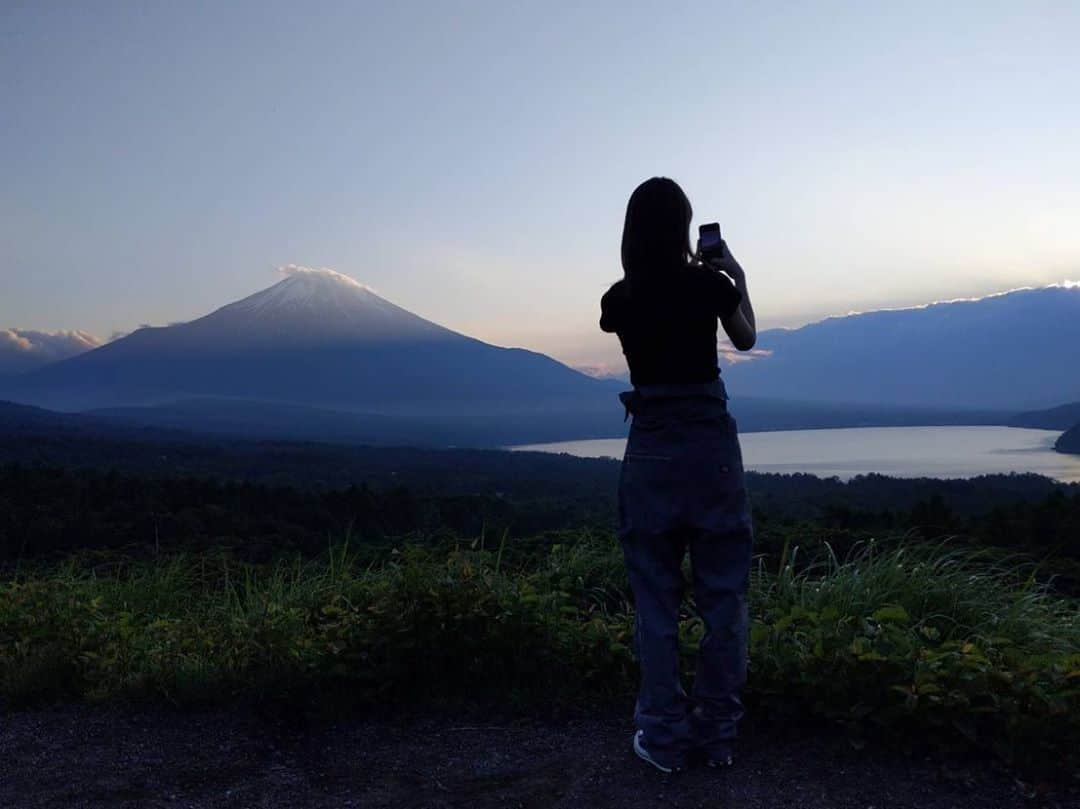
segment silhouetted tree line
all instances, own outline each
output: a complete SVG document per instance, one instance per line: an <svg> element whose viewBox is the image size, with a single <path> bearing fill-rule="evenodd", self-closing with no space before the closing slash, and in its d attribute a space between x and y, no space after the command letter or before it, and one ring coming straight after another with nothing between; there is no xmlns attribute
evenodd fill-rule
<svg viewBox="0 0 1080 809"><path fill-rule="evenodd" d="M337 448L298 446L261 447L256 478L279 480L295 474L292 484L201 476L147 474L114 468L68 467L22 461L0 464L0 560L7 562L89 548L195 549L223 544L256 561L283 551L319 552L349 532L362 543L403 536L499 537L505 529L515 538L579 527L609 532L614 525L617 463L529 453L349 449L358 478L343 486L309 482L307 471L327 462ZM1033 475L991 476L969 480L900 479L874 475L847 482L804 475L753 475L748 476L755 508L759 553L776 554L785 542L812 548L827 542L839 553L871 536L902 533L930 538L951 534L1033 555L1080 559L1080 486L1067 486ZM238 460L224 453L216 456L234 470ZM328 477L345 473L333 468L321 471Z"/></svg>
<svg viewBox="0 0 1080 809"><path fill-rule="evenodd" d="M282 551L319 552L348 533L365 542L409 535L474 537L485 531L492 534L511 528L521 535L599 523L606 517L606 506L543 496L511 499L496 493L441 495L392 484L381 488L364 483L331 489L220 481L207 478L147 478L111 471L79 470L11 464L0 467L0 559L7 561L86 548L112 548L135 545L146 549L189 550L222 545L234 548L244 556L260 561Z"/></svg>
<svg viewBox="0 0 1080 809"><path fill-rule="evenodd" d="M103 436L5 432L0 423L0 462L20 462L29 466L47 465L68 468L109 469L135 476L182 478L194 477L308 488L342 488L364 480L451 493L543 494L572 498L576 492L614 492L619 466L610 459L585 459L542 453L521 453L492 450L380 447L188 437L184 440L110 438Z"/></svg>
<svg viewBox="0 0 1080 809"><path fill-rule="evenodd" d="M0 562L79 549L127 546L166 548L229 545L256 559L289 549L316 553L349 531L364 543L408 535L498 536L506 529L515 537L582 527L609 532L615 524L618 461L487 450L398 448L256 441L132 431L113 435L84 427L68 431L23 420L0 428ZM1064 485L1036 475L997 475L965 480L903 479L868 474L847 482L806 475L750 474L747 479L755 509L759 553L776 555L786 542L810 547L827 541L837 552L878 533L930 537L959 534L976 541L1044 556L1079 557L1080 484Z"/></svg>

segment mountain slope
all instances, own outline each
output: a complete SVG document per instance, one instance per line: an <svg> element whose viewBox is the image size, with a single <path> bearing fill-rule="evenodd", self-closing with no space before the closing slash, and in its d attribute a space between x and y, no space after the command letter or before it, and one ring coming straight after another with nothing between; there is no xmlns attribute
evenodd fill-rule
<svg viewBox="0 0 1080 809"><path fill-rule="evenodd" d="M440 408L469 406L472 419L494 412L541 412L549 408L588 411L603 407L613 413L613 393L619 385L594 380L540 353L494 346L444 328L396 306L350 278L332 271L289 268L285 278L270 288L190 322L161 328L145 328L93 351L20 377L8 394L13 400L62 409L75 409L160 404L188 398L220 397L279 402L371 412L436 413Z"/></svg>
<svg viewBox="0 0 1080 809"><path fill-rule="evenodd" d="M888 404L898 406L1003 409L1038 409L1080 399L1080 369L1076 360L1080 340L1080 285L1014 291L975 300L938 303L918 308L878 311L828 319L793 330L762 331L757 346L772 354L724 369L732 391L740 395L833 402Z"/></svg>
<svg viewBox="0 0 1080 809"><path fill-rule="evenodd" d="M141 330L86 353L0 383L0 398L62 410L96 410L110 422L246 436L370 443L485 446L625 435L626 426L615 395L626 382L593 379L539 353L490 345L418 317L338 272L291 267L280 283L188 323ZM984 299L833 318L798 329L763 331L758 345L772 354L724 369L742 430L933 424L1006 424L1020 410L1080 399L1080 382L1073 353L1080 340L1080 288L1052 288L1009 293Z"/></svg>
<svg viewBox="0 0 1080 809"><path fill-rule="evenodd" d="M61 413L6 401L0 401L0 434L13 435L20 435L32 433L57 435L95 433L109 430L109 425L107 421L83 414ZM113 432L125 432L123 429Z"/></svg>
<svg viewBox="0 0 1080 809"><path fill-rule="evenodd" d="M1058 438L1055 444L1055 449L1060 452L1071 454L1080 454L1080 423L1077 423Z"/></svg>
<svg viewBox="0 0 1080 809"><path fill-rule="evenodd" d="M1080 422L1080 401L1044 410L1023 412L1010 419L1009 426L1049 429L1065 430Z"/></svg>

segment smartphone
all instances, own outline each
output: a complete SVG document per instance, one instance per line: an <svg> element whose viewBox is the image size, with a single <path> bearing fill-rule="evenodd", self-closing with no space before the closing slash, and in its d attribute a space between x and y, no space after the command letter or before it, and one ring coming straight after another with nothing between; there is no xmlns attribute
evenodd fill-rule
<svg viewBox="0 0 1080 809"><path fill-rule="evenodd" d="M721 234L719 223L709 223L699 226L699 232L698 251L702 256L715 255L721 250L723 244Z"/></svg>

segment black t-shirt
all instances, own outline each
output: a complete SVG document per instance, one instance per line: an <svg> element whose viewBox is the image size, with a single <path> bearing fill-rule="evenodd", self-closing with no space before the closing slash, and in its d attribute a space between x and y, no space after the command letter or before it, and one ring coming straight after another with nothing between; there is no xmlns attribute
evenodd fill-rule
<svg viewBox="0 0 1080 809"><path fill-rule="evenodd" d="M726 275L698 265L677 268L644 285L635 286L632 294L626 280L617 282L602 296L600 326L603 331L617 333L629 366L631 381L635 386L657 384L710 382L719 378L717 355L717 321L730 317L741 303L742 295Z"/></svg>

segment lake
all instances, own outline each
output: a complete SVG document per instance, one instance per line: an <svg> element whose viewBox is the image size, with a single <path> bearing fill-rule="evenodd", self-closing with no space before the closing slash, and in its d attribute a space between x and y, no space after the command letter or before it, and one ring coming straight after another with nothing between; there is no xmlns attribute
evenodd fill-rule
<svg viewBox="0 0 1080 809"><path fill-rule="evenodd" d="M858 474L877 473L901 477L963 478L986 474L1030 472L1069 482L1080 482L1080 456L1057 453L1051 447L1061 432L1044 430L989 426L944 426L940 427L911 427L830 429L745 433L740 436L746 469L762 472L785 473L803 472L825 477L836 476L846 480ZM517 446L510 449L563 453L584 457L622 457L625 439L598 439Z"/></svg>

